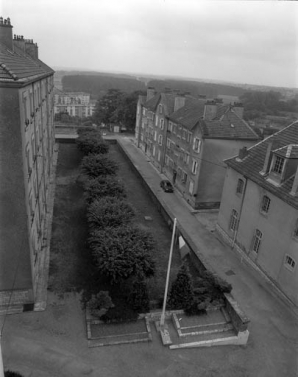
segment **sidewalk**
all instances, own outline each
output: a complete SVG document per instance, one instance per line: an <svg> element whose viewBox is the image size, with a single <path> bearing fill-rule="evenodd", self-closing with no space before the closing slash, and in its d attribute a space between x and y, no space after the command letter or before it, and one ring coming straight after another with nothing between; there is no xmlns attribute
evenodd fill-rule
<svg viewBox="0 0 298 377"><path fill-rule="evenodd" d="M194 250L202 260L205 265L234 286L233 287L232 294L251 321L254 328L256 321L263 320L263 310L272 317L276 315L280 321L279 326L288 328L289 321L297 325L297 320L298 310L287 301L286 297L276 290L268 279L261 275L238 254L222 241L219 236L207 230L195 217L190 206L184 200L179 193L170 194L163 192L159 185L160 181L164 176L160 174L156 168L151 164L141 150L137 148L133 142L132 138L124 137L119 137L118 141L162 204L166 205L177 219L179 226L184 229L195 245L198 250ZM294 334L293 329L289 330L289 334Z"/></svg>

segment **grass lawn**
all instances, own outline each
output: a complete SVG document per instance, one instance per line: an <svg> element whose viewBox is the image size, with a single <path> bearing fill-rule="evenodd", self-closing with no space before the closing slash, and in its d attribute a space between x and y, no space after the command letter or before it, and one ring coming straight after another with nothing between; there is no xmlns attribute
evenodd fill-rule
<svg viewBox="0 0 298 377"><path fill-rule="evenodd" d="M79 166L82 156L75 144L60 144L59 149L53 223L53 228L51 246L50 267L49 290L59 294L72 291L85 291L89 292L107 289L105 283L97 273L87 244L88 231L86 220L86 210L83 198L83 190L79 180ZM109 156L117 162L120 168L118 175L124 182L127 192L127 200L134 208L136 212L135 222L138 226L151 232L157 242L157 246L154 257L156 261L156 275L148 280L149 295L151 300L157 299L163 296L171 238L171 232L144 188L140 180L133 171L118 149L117 145L111 145ZM172 278L176 275L181 263L178 248L175 246L172 262ZM146 221L144 216L150 216L153 221Z"/></svg>

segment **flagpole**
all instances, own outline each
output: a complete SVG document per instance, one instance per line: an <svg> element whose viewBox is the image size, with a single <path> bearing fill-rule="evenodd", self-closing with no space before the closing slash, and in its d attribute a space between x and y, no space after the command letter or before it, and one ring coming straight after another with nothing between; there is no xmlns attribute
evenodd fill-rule
<svg viewBox="0 0 298 377"><path fill-rule="evenodd" d="M167 297L169 280L171 263L173 250L174 243L174 239L176 227L177 220L178 219L174 218L174 222L172 236L170 251L167 273L165 289L164 297L163 306L162 312L160 320L160 327L162 327L164 326L165 318L165 313Z"/></svg>

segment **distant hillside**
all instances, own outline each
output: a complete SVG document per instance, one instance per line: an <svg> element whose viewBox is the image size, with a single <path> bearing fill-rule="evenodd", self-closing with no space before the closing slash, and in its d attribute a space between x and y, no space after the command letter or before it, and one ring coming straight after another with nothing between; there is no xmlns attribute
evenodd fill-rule
<svg viewBox="0 0 298 377"><path fill-rule="evenodd" d="M137 81L137 78L132 78L120 77L116 75L99 74L95 75L79 74L81 75L69 75L63 76L62 80L63 90L67 92L72 92L81 91L90 93L92 98L96 99L100 96L104 95L109 89L118 89L124 92L129 93L136 91L146 90L145 82Z"/></svg>
<svg viewBox="0 0 298 377"><path fill-rule="evenodd" d="M195 81L177 80L150 80L147 85L153 87L158 91L164 91L165 88L174 89L190 92L191 95L197 96L198 94L205 95L209 98L213 98L219 95L226 95L238 97L243 94L245 90L241 88L229 85L210 83L199 82Z"/></svg>

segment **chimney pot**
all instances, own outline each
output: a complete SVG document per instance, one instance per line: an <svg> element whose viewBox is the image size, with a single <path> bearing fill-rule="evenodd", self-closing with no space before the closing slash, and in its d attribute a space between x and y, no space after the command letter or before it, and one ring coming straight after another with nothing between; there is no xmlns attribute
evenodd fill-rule
<svg viewBox="0 0 298 377"><path fill-rule="evenodd" d="M248 154L247 147L245 146L239 150L238 158L241 160L243 160Z"/></svg>

